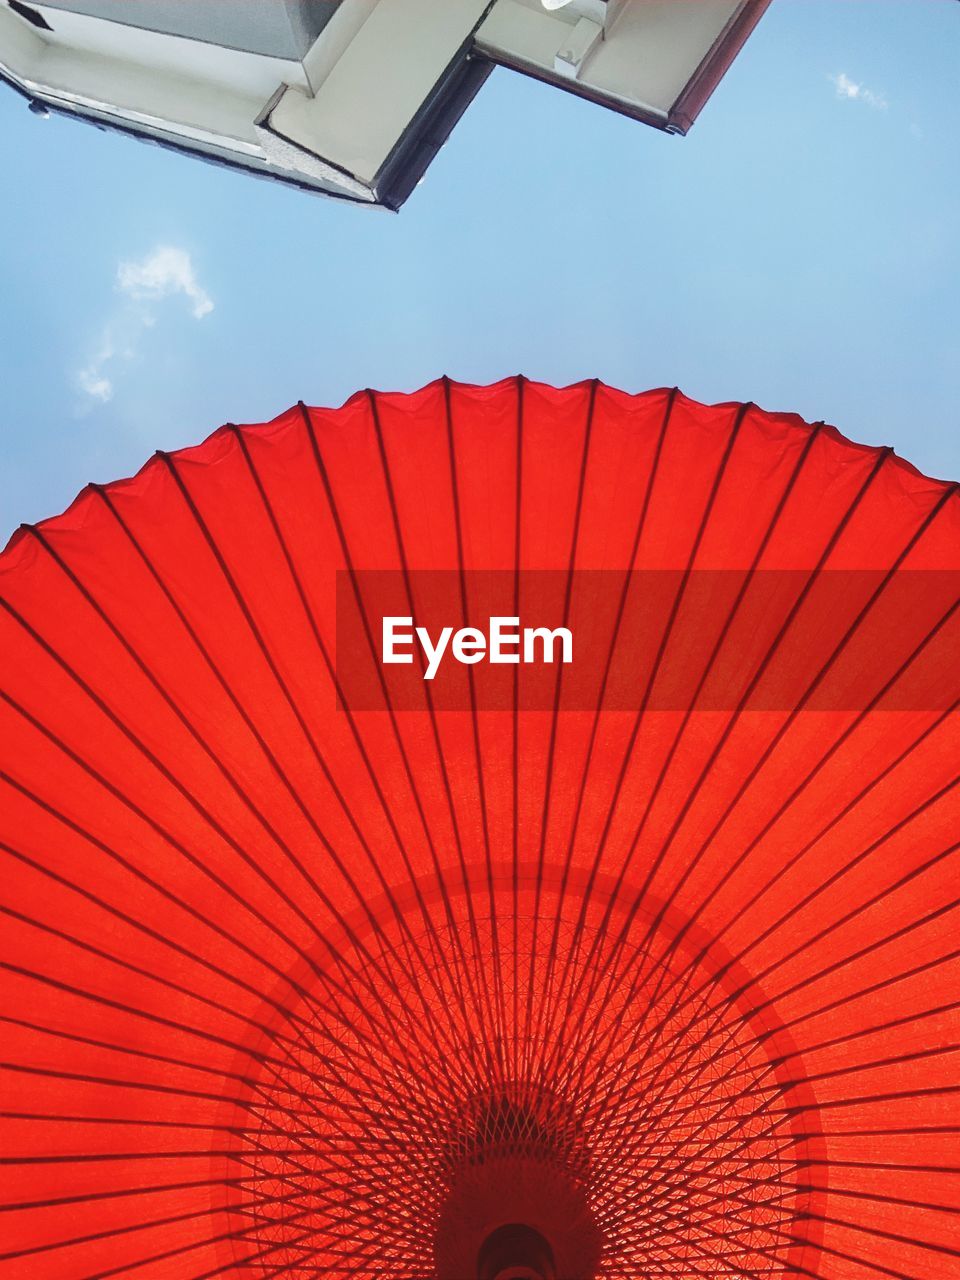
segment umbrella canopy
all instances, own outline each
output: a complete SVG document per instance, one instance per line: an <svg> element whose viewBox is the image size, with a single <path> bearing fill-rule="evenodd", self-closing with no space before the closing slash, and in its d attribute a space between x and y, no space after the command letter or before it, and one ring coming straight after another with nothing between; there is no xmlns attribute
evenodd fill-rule
<svg viewBox="0 0 960 1280"><path fill-rule="evenodd" d="M0 559L1 1277L41 1279L361 1276L451 1280L802 1276L940 1280L958 1270L958 686L960 506L953 486L925 478L890 452L853 445L831 428L737 404L704 407L671 390L631 396L593 382L559 390L515 379L484 388L437 382L412 395L360 393L339 410L294 409L265 425L222 428L199 447L154 457L134 479L86 489L62 517L19 531ZM495 624L507 628L506 661L493 663ZM431 679L425 679L445 623L451 634Z"/></svg>

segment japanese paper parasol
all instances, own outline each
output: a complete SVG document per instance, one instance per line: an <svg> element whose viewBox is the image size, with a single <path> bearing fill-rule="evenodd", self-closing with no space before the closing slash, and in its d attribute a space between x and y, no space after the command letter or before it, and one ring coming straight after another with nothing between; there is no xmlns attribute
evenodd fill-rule
<svg viewBox="0 0 960 1280"><path fill-rule="evenodd" d="M734 403L706 408L670 390L631 396L594 383L558 390L513 379L484 389L441 381L411 395L360 393L337 411L296 408L266 425L222 428L197 448L155 456L134 479L86 489L63 516L19 531L0 560L0 903L3 908L0 1275L5 1280L196 1280L211 1276L374 1277L448 1280L815 1276L838 1280L958 1276L958 857L960 505L953 486L925 478L890 452L850 444L832 428ZM430 635L475 624L429 681L412 624ZM492 618L506 618L512 664L483 657ZM406 647L407 664L385 663L385 617Z"/></svg>

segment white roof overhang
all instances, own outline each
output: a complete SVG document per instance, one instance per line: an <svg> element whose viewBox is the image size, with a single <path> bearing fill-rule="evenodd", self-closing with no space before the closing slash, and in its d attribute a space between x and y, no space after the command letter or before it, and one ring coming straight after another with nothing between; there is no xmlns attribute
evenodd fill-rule
<svg viewBox="0 0 960 1280"><path fill-rule="evenodd" d="M320 191L364 203L400 206L495 62L523 71L672 131L685 132L770 0L558 0L503 0L341 0L302 57L283 57L104 17L110 4L68 0L9 7L0 0L0 74L37 103Z"/></svg>

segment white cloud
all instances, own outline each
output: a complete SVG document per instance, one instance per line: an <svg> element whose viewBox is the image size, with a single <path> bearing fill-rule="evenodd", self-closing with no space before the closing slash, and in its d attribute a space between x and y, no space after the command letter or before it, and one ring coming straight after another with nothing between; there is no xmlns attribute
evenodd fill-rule
<svg viewBox="0 0 960 1280"><path fill-rule="evenodd" d="M181 292L190 300L194 317L200 319L213 310L214 304L207 292L199 286L189 252L172 246L159 246L141 260L121 263L118 269L118 285L121 291L138 300L158 300Z"/></svg>
<svg viewBox="0 0 960 1280"><path fill-rule="evenodd" d="M829 77L835 88L837 96L842 99L861 102L876 110L883 110L887 108L888 102L883 96L854 80L844 73L840 73Z"/></svg>
<svg viewBox="0 0 960 1280"><path fill-rule="evenodd" d="M114 395L114 379L111 372L118 360L131 361L137 357L144 333L155 325L158 302L180 294L188 300L194 319L201 320L214 309L214 302L198 282L189 253L181 248L161 244L140 260L120 262L117 271L116 286L124 301L102 327L98 343L88 362L76 372L75 382L89 405L94 401L105 403Z"/></svg>
<svg viewBox="0 0 960 1280"><path fill-rule="evenodd" d="M88 364L78 371L77 382L81 390L92 399L105 403L113 397L113 383L104 371L105 367L115 354L115 347L112 334L109 329L105 329L98 347Z"/></svg>
<svg viewBox="0 0 960 1280"><path fill-rule="evenodd" d="M113 397L113 384L110 379L104 376L96 364L92 364L78 372L78 382L81 389L92 398L105 403Z"/></svg>

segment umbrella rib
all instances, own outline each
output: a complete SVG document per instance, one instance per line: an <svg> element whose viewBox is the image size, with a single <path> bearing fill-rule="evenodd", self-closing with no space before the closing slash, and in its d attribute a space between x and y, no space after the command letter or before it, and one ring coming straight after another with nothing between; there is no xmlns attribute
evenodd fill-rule
<svg viewBox="0 0 960 1280"><path fill-rule="evenodd" d="M0 1062L0 1068L17 1073L55 1079L72 1080L95 1084L109 1085L222 1103L229 1102L240 1108L257 1113L259 1105L251 1099L233 1098L200 1090L129 1078L101 1077L88 1074L55 1070L34 1064ZM219 1079L233 1079L249 1085L247 1078L227 1070L147 1053L141 1050L106 1043L48 1030L49 1035L111 1049L121 1053L161 1061L214 1075ZM0 1164L46 1163L81 1160L86 1157L39 1156L35 1157L0 1157ZM375 1119L377 1114L360 1100L355 1106L369 1119ZM287 1106L287 1114L300 1120L300 1114ZM219 1126L228 1132L236 1132L236 1126ZM348 1131L330 1126L334 1133ZM110 1123L109 1118L103 1117L102 1123ZM306 1103L307 1099L301 1092L300 1097ZM306 1137L301 1145L308 1146Z"/></svg>
<svg viewBox="0 0 960 1280"><path fill-rule="evenodd" d="M103 714L151 764L164 779L190 804L210 827L304 924L312 928L311 917L234 838L172 771L109 706L106 700L18 613L3 600L8 612L83 691ZM259 814L216 753L206 742L91 594L38 528L30 528L33 536L118 641L179 721L229 784L236 795L260 818ZM238 901L254 914L261 923L272 929L295 951L295 946L280 930L240 895L236 895ZM140 808L113 788L103 776L95 775L116 797L124 800L135 810ZM295 863L316 893L318 888L295 859ZM261 820L266 829L280 844L278 836Z"/></svg>
<svg viewBox="0 0 960 1280"><path fill-rule="evenodd" d="M851 1221L825 1214L812 1214L810 1216L826 1225L837 1226L862 1234L903 1244L945 1257L960 1257L960 1248L900 1233L888 1231L882 1228L859 1222Z"/></svg>
<svg viewBox="0 0 960 1280"><path fill-rule="evenodd" d="M170 589L115 507L106 491L101 489L101 496L162 592L209 669L232 703L274 772L308 822L315 824L300 795L234 691L225 679ZM307 604L302 585L292 566L292 559L245 443L242 432L237 429L237 436L255 483L262 497L270 520L292 573L322 656L335 681L336 676L313 613ZM400 836L374 773L351 713L346 711L353 735L399 848L401 844ZM383 879L383 874L378 862L367 849L368 856L385 888L397 918L401 919L401 913L390 888ZM355 822L353 815L347 810L348 818Z"/></svg>
<svg viewBox="0 0 960 1280"><path fill-rule="evenodd" d="M341 552L362 623L365 637L372 656L384 702L407 782L427 844L452 937L456 937L456 918L422 797L416 783L410 757L398 724L396 710L392 704L382 668L376 661L376 649L340 513L320 444L312 413L300 401L299 410L307 431L316 468L336 531ZM458 946L441 950L441 959L460 1012L463 1027L468 1037L471 1056L479 1051L469 1012ZM405 845L398 839L398 850L425 923L429 926L430 919L422 889L415 874ZM393 819L384 803L384 809L393 828Z"/></svg>
<svg viewBox="0 0 960 1280"><path fill-rule="evenodd" d="M667 395L666 404L659 428L649 477L645 486L631 549L618 601L618 606L601 680L597 709L594 714L582 773L562 872L559 914L573 864L573 855L583 806L587 792L587 779L592 761L601 719L601 711L612 666L613 658L624 615L640 543L646 524L652 494L659 468L663 448L679 389L673 388ZM585 917L583 906L575 934L575 946L579 949ZM583 901L589 899L592 886L593 870ZM557 993L558 1002L562 993L562 986ZM516 560L519 567L519 550Z"/></svg>
<svg viewBox="0 0 960 1280"><path fill-rule="evenodd" d="M74 1248L95 1242L160 1228L174 1226L212 1216L209 1207L203 1208L155 1219L139 1219L134 1222L88 1234L50 1242L32 1247L0 1253L0 1263L51 1253L58 1250ZM231 1211L238 1212L258 1204L256 1198L231 1205ZM211 1183L184 1184L189 1187L194 1187L217 1184ZM159 1188L150 1188L150 1194L156 1194Z"/></svg>
<svg viewBox="0 0 960 1280"><path fill-rule="evenodd" d="M819 1165L829 1168L841 1168L862 1169L874 1172L892 1171L950 1176L960 1175L960 1164L952 1165L913 1164L900 1161L845 1160L837 1157L824 1158L820 1159L809 1157L803 1163L810 1166ZM864 1130L862 1134L869 1136L877 1131ZM906 1131L912 1134L924 1131L919 1129ZM834 1131L829 1136L834 1137L841 1136ZM958 1212L954 1207L950 1212ZM837 1188L830 1188L832 1192Z"/></svg>
<svg viewBox="0 0 960 1280"><path fill-rule="evenodd" d="M802 1052L798 1048L783 1055L778 1061L787 1061L793 1057L816 1053L828 1048L832 1048L874 1035L882 1031L892 1030L913 1023L921 1023L924 1019L960 1010L960 999L931 1007L884 1022L871 1024L842 1036L837 1036L808 1044ZM808 1014L801 1019L793 1019L783 1025L789 1028L795 1027L797 1023L812 1016ZM861 998L864 992L857 992L855 998ZM817 1010L818 1015L823 1010Z"/></svg>
<svg viewBox="0 0 960 1280"><path fill-rule="evenodd" d="M150 1194L198 1190L223 1186L244 1186L249 1180L242 1176L228 1178L222 1177L169 1183L145 1184L139 1182L136 1186L112 1189L108 1191L88 1192L84 1194L0 1205L0 1212L27 1212L39 1209L61 1208L69 1205L131 1198Z"/></svg>
<svg viewBox="0 0 960 1280"><path fill-rule="evenodd" d="M60 939L142 977L148 978L161 986L184 995L197 1002L246 1024L262 1033L267 1033L268 1029L265 1024L223 1002L174 980L108 952L66 931L0 903L0 914L35 928L39 931ZM195 960L200 959L189 949L176 947L176 952ZM0 848L9 855L19 856L0 842ZM237 981L244 990L255 992L255 988ZM54 877L61 885L70 883ZM119 918L125 918L118 911Z"/></svg>
<svg viewBox="0 0 960 1280"><path fill-rule="evenodd" d="M0 906L0 911L111 962L140 976L149 978L198 1000L249 1025L253 1029L278 1041L288 1039L277 1030L272 1030L257 1020L154 974L131 962L110 954L70 934L7 908ZM383 1040L374 1041L363 1032L355 1019L341 1013L340 1018L343 1026L348 1028L367 1049L373 1044L391 1060L395 1060ZM264 1055L253 1050L249 1046L237 1044L235 1049L261 1061L265 1060ZM366 1013L368 1023L370 1012L357 1003L357 1011ZM30 973L35 980L44 981L44 976ZM134 1013L143 1013L141 1009L129 1009ZM87 998L96 998L84 992ZM336 1039L328 1030L331 1039Z"/></svg>
<svg viewBox="0 0 960 1280"><path fill-rule="evenodd" d="M508 1025L504 999L494 880L494 871L490 837L488 803L479 726L475 673L472 665L466 669L470 699L473 747L485 858L493 960L497 966L497 979L495 983L496 1016L494 1045L497 1058L497 1068L502 1082L508 1070L504 1055L506 1049ZM451 383L445 376L443 380L446 437L457 551L457 564L462 619L465 626L469 618L467 581L463 537L461 503L456 455Z"/></svg>
<svg viewBox="0 0 960 1280"><path fill-rule="evenodd" d="M73 893L148 937L153 941L194 962L202 968L271 1006L288 1021L295 1024L301 1017L272 995L213 962L199 953L125 912L22 852L0 840L0 851ZM266 1032L266 1026L224 1004L214 1001L210 997L157 975L151 975L164 984L181 991L202 1003L210 1004ZM28 916L13 912L10 908L0 907L5 912L48 932L57 933L52 926ZM72 938L77 944L89 948L91 944ZM134 968L129 962L117 960L114 956L115 961ZM209 923L205 918L200 917L202 923ZM177 905L184 905L174 898ZM61 820L61 815L53 815Z"/></svg>
<svg viewBox="0 0 960 1280"><path fill-rule="evenodd" d="M4 771L0 771L0 780L19 793L106 856L194 919L231 944L250 958L273 972L277 978L290 984L296 990L298 986L288 973L274 965L251 945L236 937L223 926L156 880L82 826ZM183 854L187 861L204 875L213 876L202 862L187 851ZM57 740L36 721L30 721L56 744ZM0 698L6 699L6 695L0 690ZM297 994L307 994L301 987ZM84 767L76 757L74 761ZM215 880L217 887L224 887Z"/></svg>
<svg viewBox="0 0 960 1280"><path fill-rule="evenodd" d="M513 959L512 1006L512 1026L518 1031L521 1017L520 970L520 759L520 669L518 663L512 671L512 709L511 744L512 748L511 811L512 823L511 842L512 864L512 955ZM519 374L515 380L517 402L516 427L514 517L514 583L513 616L520 616L523 515L523 469L526 403L526 379ZM518 1033L514 1038L513 1071L515 1078L520 1079L523 1051Z"/></svg>
<svg viewBox="0 0 960 1280"><path fill-rule="evenodd" d="M673 738L662 766L646 801L631 846L630 859L665 782L672 762L677 752L684 733L694 713L694 707L715 665L722 648L750 586L754 572L758 567L793 492L802 474L814 445L824 424L818 423L811 428L782 491L738 592L699 679L682 722ZM655 866L639 894L644 895L656 870ZM659 922L659 916L651 927L651 934ZM692 558L689 567L692 573Z"/></svg>
<svg viewBox="0 0 960 1280"><path fill-rule="evenodd" d="M834 1138L852 1138L877 1137L929 1135L951 1135L960 1132L960 1125L925 1125L921 1123L907 1127L868 1127L844 1130L832 1128L827 1136Z"/></svg>
<svg viewBox="0 0 960 1280"><path fill-rule="evenodd" d="M922 928L960 906L960 898L889 934L884 936L859 951L843 957L832 965L812 975L780 995L793 993L852 963L914 931ZM947 962L960 952L955 951L937 959L863 988L859 988L828 1006L820 1007L810 1013L789 1021L785 1024L788 1028L830 1008L851 1002L886 986L890 986ZM754 1016L764 1008L773 1005L769 998L765 1003L752 1008L749 1013ZM730 1000L729 994L716 1009L717 1016L721 1016L724 1004ZM878 896L877 902L887 895L885 891Z"/></svg>
<svg viewBox="0 0 960 1280"><path fill-rule="evenodd" d="M960 899L953 899L917 921L909 923L834 962L783 991L779 995L792 994L868 955L945 915L957 909L960 904ZM906 884L929 871L954 855L960 847L960 840L957 843L931 857L927 862L887 889L882 891L844 918L820 933L825 936L883 900ZM781 966L777 965L768 967L768 973ZM771 1001L769 996L763 1004L769 1005ZM805 946L798 949L798 954L805 950Z"/></svg>
<svg viewBox="0 0 960 1280"><path fill-rule="evenodd" d="M339 794L328 765L304 716L270 651L221 549L214 538L176 464L173 455L163 454L162 458L176 484L187 507L210 550L276 683L320 769L335 793ZM309 882L333 917L349 936L355 948L379 969L375 958L335 906L331 897L321 889L314 879L310 878ZM347 881L353 887L359 902L375 931L380 927L367 899L348 876ZM341 873L346 874L341 860L330 843L315 825L317 832ZM309 920L317 937L330 949L331 943ZM382 1004L383 998L373 985L368 984L372 997Z"/></svg>
<svg viewBox="0 0 960 1280"><path fill-rule="evenodd" d="M58 986L80 998L100 1003L129 1015L162 1022L186 1033L226 1045L264 1068L277 1072L278 1066L285 1066L285 1060L270 1054L253 1050L247 1044L212 1035L188 1024L169 1019L160 1018L138 1007L122 1005L89 992L59 983L33 971L17 969L18 974L29 979ZM231 1076L245 1084L249 1084L247 1077L227 1070L223 1067L212 1068L202 1063L149 1052L145 1050L91 1039L78 1034L58 1031L21 1019L0 1015L0 1021L73 1041L157 1061L164 1061L199 1071L208 1071L220 1076ZM108 959L139 972L137 968L93 948L88 948ZM326 1035L336 1047L344 1048L327 1024ZM265 1033L266 1028L238 1014L233 1015ZM362 1035L353 1024L345 1023L357 1038L363 1040ZM320 1085L323 1081L314 1073L309 1073L315 1084ZM273 1036L274 1043L288 1039L275 1032ZM326 1060L324 1064L328 1070L335 1070L333 1060ZM58 934L70 941L78 941L65 934ZM393 1065L398 1066L397 1058L390 1058ZM0 967L11 967L0 961ZM81 947L89 945L77 942Z"/></svg>
<svg viewBox="0 0 960 1280"><path fill-rule="evenodd" d="M850 638L905 559L916 546L957 490L957 485L950 485L942 492L898 556L894 566L886 572L883 579L839 642L806 691L797 707L792 709L786 722L780 728L707 837L701 844L697 853L687 866L666 903L670 904L694 868L699 862L734 809L786 733L802 707L821 682ZM759 672L754 677L735 714L736 719L770 659L771 654L790 625L814 578L818 577L827 558L832 552L842 530L891 451L881 452L874 469L822 557L800 599L781 629L774 645ZM831 747L801 786L794 791L734 865L734 870L739 867L756 844L775 824L800 793L809 779L813 777L839 746L839 741ZM932 629L871 702L871 706L878 704L884 693L891 687L919 653L939 631L960 606L958 600ZM731 721L703 769L691 794L695 794L728 738L733 721ZM691 915L675 941L679 942L733 871L722 877L721 884L714 887L696 912ZM783 873L782 868L754 894L754 901L759 900L767 890L774 885ZM667 841L672 841L682 820L678 818L672 827ZM737 957L738 961L757 943L756 939ZM861 713L856 723L860 723L869 714L866 710ZM769 932L781 925L789 915L776 922ZM810 847L816 841L811 841L806 847Z"/></svg>
<svg viewBox="0 0 960 1280"><path fill-rule="evenodd" d="M897 768L921 743L947 721L960 705L959 700L943 712L891 762L875 776L823 827L758 887L746 904L747 911L753 907L822 839ZM706 906L740 867L762 838L771 830L779 815L775 815L727 870L704 901ZM884 694L960 606L959 600L938 623L890 680L874 702ZM859 716L856 722L833 744L828 752L793 792L787 803L793 802L825 763L862 721L863 716ZM771 936L788 920L788 912L777 918L765 932L765 936ZM742 960L756 942L755 937L749 945L732 958L728 965ZM728 932L734 921L730 920L717 934L720 939Z"/></svg>
<svg viewBox="0 0 960 1280"><path fill-rule="evenodd" d="M885 1205L897 1205L926 1212L947 1214L953 1216L960 1216L960 1206L943 1203L937 1203L898 1196L887 1193L882 1195L878 1193L852 1188L843 1188L832 1185L829 1189L829 1198L840 1197L869 1201ZM960 1256L959 1249L956 1256Z"/></svg>
<svg viewBox="0 0 960 1280"><path fill-rule="evenodd" d="M442 747L433 693L430 684L424 680L424 691L437 766L439 770L446 809L450 817L474 957L474 967L481 979L475 991L469 962L464 963L465 980L483 1025L491 1026L493 1022L493 1006L486 969L481 960L481 944L463 843L462 833L448 767ZM415 615L413 586L393 478L387 453L377 394L368 388L366 399L377 448L377 452L388 500L392 531L400 563L400 571L411 613ZM489 1043L480 1045L484 1071L489 1077L492 1065ZM424 671L424 655L420 649L417 660ZM445 903L448 895L444 881Z"/></svg>
<svg viewBox="0 0 960 1280"><path fill-rule="evenodd" d="M642 1088L645 1096L649 1101L649 1084L635 1080L634 1084L630 1086L625 1086L620 1092L623 1098L629 1097L629 1090L633 1088ZM721 1045L714 1053L712 1057L707 1059L704 1065L708 1066L718 1061L725 1051L724 1047ZM822 1046L816 1045L809 1047L809 1052L814 1052ZM790 1055L787 1055L777 1060L779 1064L787 1060ZM868 1069L861 1066L852 1068L850 1070L857 1070ZM688 1061L695 1049L688 1050ZM820 1078L807 1075L805 1079ZM668 1087L670 1081L665 1081L664 1088ZM608 1096L607 1101L608 1108L611 1100ZM687 1034L688 1028L686 1028L683 1034ZM676 1068L676 1063L671 1064ZM682 1065L677 1069L682 1069ZM788 1022L787 1026L792 1025Z"/></svg>
<svg viewBox="0 0 960 1280"><path fill-rule="evenodd" d="M680 607L698 550L705 535L710 516L746 415L753 406L748 403L737 406L731 427L698 523L696 534L668 615L623 756L598 842L592 865L587 893L591 892L595 877L599 872L633 753L646 712L656 676L660 668ZM602 919L590 944L583 970L591 975L587 988L587 1005L592 1001L597 985L610 961L598 966L594 965L601 939L605 939L615 905L626 877L630 860L629 856L619 861L618 868ZM584 1046L582 1027L576 1035L577 1050ZM568 998L567 1017L570 1013L570 998ZM602 1015L598 1009L594 1022Z"/></svg>
<svg viewBox="0 0 960 1280"><path fill-rule="evenodd" d="M535 1019L534 1012L540 919L546 861L546 851L553 796L558 732L565 666L558 664L554 682L554 692L540 817L530 953L529 983L525 1023L529 1060L528 1071L542 1088L544 1083L542 1061L549 1038L545 1033L542 1016L547 996L552 986L557 957L563 902L563 886L554 917L554 927L549 945ZM576 561L582 524L587 473L593 436L599 382L594 378L590 386L579 466L576 497L566 571L562 623L565 628L569 621ZM538 1056L542 1062L538 1070Z"/></svg>
<svg viewBox="0 0 960 1280"><path fill-rule="evenodd" d="M45 736L82 770L97 781L102 787L219 888L274 933L316 970L316 964L284 935L282 930L200 858L190 852L188 848L95 769L62 740L0 689L0 698ZM250 946L232 938L227 931L168 891L162 890L158 883L111 851L110 855L140 878L186 909L197 918L202 919L212 928L259 962L274 970L280 979L291 981L285 971L278 969ZM106 852L108 847L5 773L0 771L0 778L39 806ZM328 941L335 958L342 958ZM1 599L0 606L7 607ZM245 861L248 857L240 852Z"/></svg>
<svg viewBox="0 0 960 1280"><path fill-rule="evenodd" d="M818 423L810 432L778 503L753 563L755 567L777 523L788 498L802 470L820 428ZM631 570L628 569L620 601L617 619L613 632L593 725L581 791L581 801L587 771L592 754L596 733L617 637L631 579ZM708 676L750 580L748 571L736 601L732 607L720 637L708 662L692 700L694 704ZM630 567L635 564L646 519L646 515L656 473L656 464L650 482L646 489L632 549L628 561ZM692 706L687 712L668 755L668 763L661 772L647 802L640 825L644 823L665 778L669 762L683 732L683 728L692 714ZM566 856L565 875L571 863L580 809L579 804ZM661 430L656 459L658 461L673 405L671 396ZM591 873L591 885L600 865L598 855ZM628 756L633 751L632 743L628 750ZM568 995L568 1014L571 999Z"/></svg>
<svg viewBox="0 0 960 1280"><path fill-rule="evenodd" d="M870 472L861 485L826 545L817 563L757 670L752 677L723 733L711 752L677 817L672 824L666 840L661 846L623 923L613 948L608 956L606 968L626 941L635 916L665 858L667 850L679 829L692 801L720 754L738 718L811 590L814 583L892 451L881 450ZM767 747L701 845L696 856L688 861L680 883L685 882L764 763L785 731L782 727ZM653 942L656 929L675 900L680 885L675 885L670 894L664 899L646 933L649 945ZM623 884L638 845L639 829L619 870L618 885ZM698 918L699 912L692 912L671 943L669 954L677 947ZM798 712L795 708L791 713L788 724ZM593 990L598 978L593 977ZM659 988L654 994L654 1000L659 994ZM827 663L820 671L826 671Z"/></svg>
<svg viewBox="0 0 960 1280"><path fill-rule="evenodd" d="M419 972L431 972L424 955L404 917L393 888L384 874L381 862L374 854L362 831L360 824L328 766L324 761L325 774L378 881L401 929L401 936L407 949L407 964L403 967L413 982L432 1035L443 1036L443 1030L437 1023L419 978ZM284 560L285 565L316 644L342 704L347 706L337 674L287 541L247 442L245 434L240 428L231 427ZM359 901L363 903L368 920L381 933L383 924L373 916L363 895L339 858L332 854L339 871ZM401 843L400 834L387 807L381 788L377 785L376 790L398 848ZM360 750L370 777L374 775L351 713L347 712L354 740ZM314 821L296 792L297 802L313 826ZM409 964L411 945L417 957L418 965ZM434 980L437 995L443 997Z"/></svg>
<svg viewBox="0 0 960 1280"><path fill-rule="evenodd" d="M152 1255L134 1260L121 1266L99 1271L85 1276L82 1280L112 1280L112 1277L158 1262L165 1262L173 1258L235 1239L239 1233L232 1231L224 1231L200 1240ZM282 1245L269 1245L244 1261L253 1261L290 1245L288 1241ZM205 1280L237 1265L233 1262L217 1270L193 1278L193 1280ZM301 1236L304 1240L314 1233L307 1229ZM286 1264L282 1264L278 1269L277 1274L283 1273Z"/></svg>
<svg viewBox="0 0 960 1280"><path fill-rule="evenodd" d="M809 985L815 981L817 981L828 973L836 970L854 961L870 950L876 949L899 937L903 933L922 926L940 915L944 914L945 911L953 909L958 903L949 903L947 907L942 908L919 921L907 926L904 930L898 931L881 939L876 943L872 944L866 951L849 956L843 958L827 969L808 977L789 990L791 991L798 990L805 986ZM897 887L902 887L902 885L894 885L893 889L885 890L874 899L858 908L858 912L852 914L857 914L860 910L864 910L885 897ZM665 1025L666 1022L679 1007L680 996L678 996L671 1010L666 1016L660 1026ZM740 992L734 992L732 997L729 993L717 1008L721 1011L726 1004L731 1002L732 998L739 996ZM750 1012L755 1014L773 1003L769 998L765 1003L754 1007ZM932 865L949 854L953 850L948 850L944 853L939 854L927 865ZM875 844L879 845L885 839L889 838L890 831ZM698 990L698 994L706 990L706 980ZM809 941L797 949L796 954L799 954L809 943ZM692 970L687 970L683 976L688 979L692 974ZM869 848L865 853L857 856L861 859L871 850ZM904 884L912 877L912 873L904 879ZM852 998L854 998L860 994L859 992L854 992ZM905 822L916 815L908 815L908 819L903 820ZM729 969L731 962L728 962L724 969ZM716 984L716 976L711 980L714 985ZM678 982L675 982L671 985L676 988ZM921 872L928 868L920 868ZM898 975L896 980L900 980ZM723 974L724 970L719 971ZM783 996L782 992L778 995ZM922 806L920 812L924 806Z"/></svg>
<svg viewBox="0 0 960 1280"><path fill-rule="evenodd" d="M919 1023L924 1019L960 1009L960 999L911 1014L884 1024L872 1025L842 1037L807 1043L802 1051L794 1050L778 1056L772 1064L779 1067L793 1058L812 1056L826 1049L867 1037L881 1031L895 1028L908 1023ZM960 1045L951 1043L934 1046L926 1049L911 1051L875 1062L854 1063L830 1072L813 1073L805 1071L802 1079L807 1083L833 1075L867 1070L883 1064L904 1061L956 1051ZM628 1089L635 1088L646 1094L649 1089L649 1079L637 1076L632 1084L620 1090L621 1096L629 1096ZM704 1066L712 1066L726 1055L726 1048L719 1046L713 1056L704 1060ZM732 1080L748 1071L750 1067L738 1067L724 1071L724 1078ZM782 1024L787 1029L795 1025L792 1020Z"/></svg>

